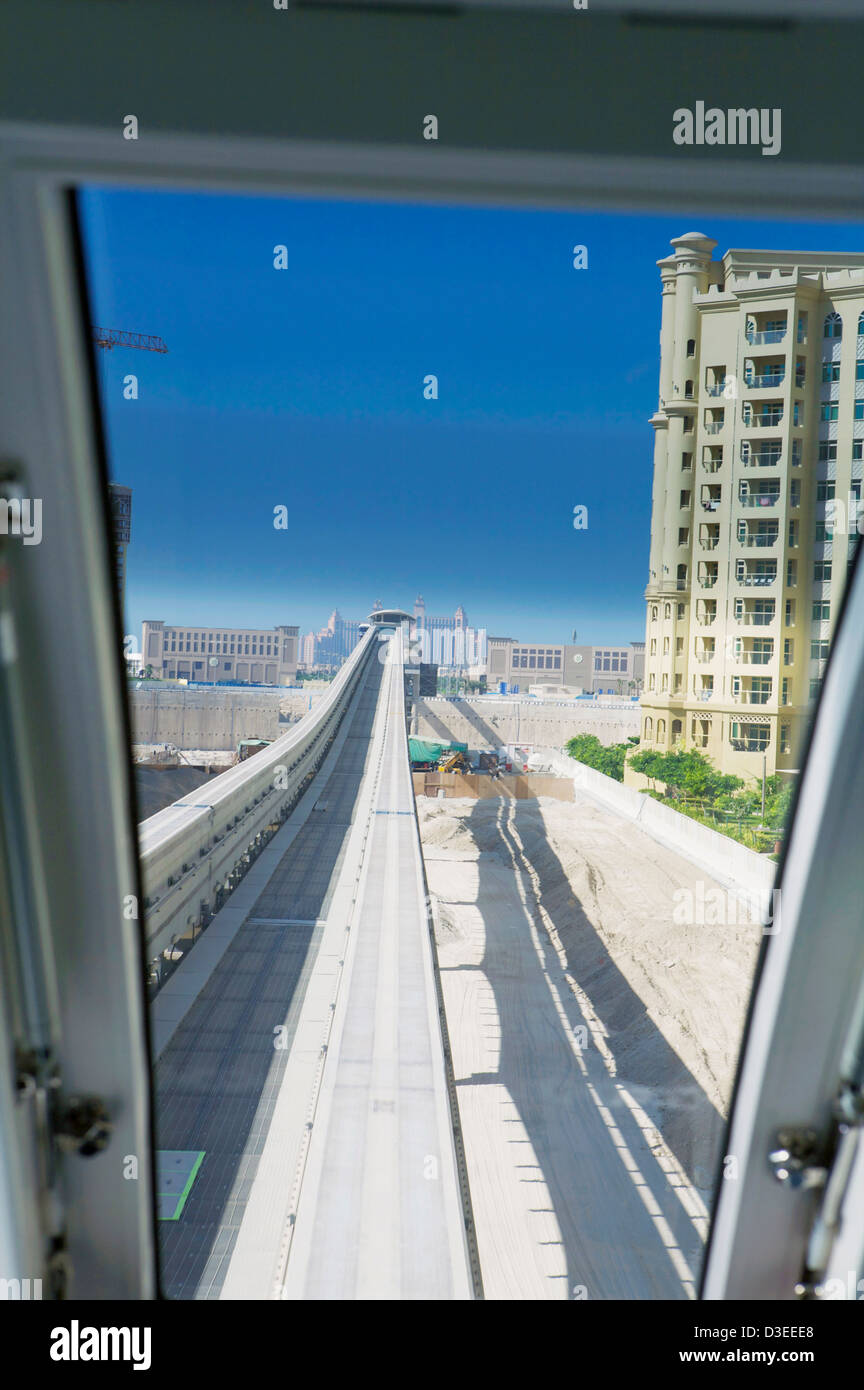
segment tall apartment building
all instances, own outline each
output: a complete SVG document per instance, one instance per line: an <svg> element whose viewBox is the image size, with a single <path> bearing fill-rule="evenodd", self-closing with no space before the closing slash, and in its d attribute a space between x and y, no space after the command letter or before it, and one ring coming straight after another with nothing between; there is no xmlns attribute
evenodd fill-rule
<svg viewBox="0 0 864 1390"><path fill-rule="evenodd" d="M701 748L722 771L749 778L761 777L765 757L768 773L798 771L802 739L822 674L854 547L864 445L864 254L729 250L719 261L711 258L717 242L697 232L673 239L674 254L659 261L662 286L659 406L651 421L655 431L653 501L646 626L645 688L642 699L642 746L665 750L676 746Z"/></svg>
<svg viewBox="0 0 864 1390"><path fill-rule="evenodd" d="M298 659L299 627L282 625L268 630L180 627L153 620L142 624L142 665L152 667L154 675L164 678L218 683L237 682L286 686L295 682Z"/></svg>

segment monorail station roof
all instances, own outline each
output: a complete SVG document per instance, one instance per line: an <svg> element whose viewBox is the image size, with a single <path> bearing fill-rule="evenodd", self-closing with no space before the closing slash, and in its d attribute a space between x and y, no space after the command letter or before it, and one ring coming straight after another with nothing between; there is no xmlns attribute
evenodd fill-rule
<svg viewBox="0 0 864 1390"><path fill-rule="evenodd" d="M413 616L404 610L383 608L375 610L369 614L367 620L369 623L384 624L399 624L405 621L410 621Z"/></svg>

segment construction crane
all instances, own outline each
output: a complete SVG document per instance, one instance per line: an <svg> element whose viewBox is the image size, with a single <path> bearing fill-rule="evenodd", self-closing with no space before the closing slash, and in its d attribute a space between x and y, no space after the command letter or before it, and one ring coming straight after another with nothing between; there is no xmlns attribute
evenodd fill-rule
<svg viewBox="0 0 864 1390"><path fill-rule="evenodd" d="M148 335L122 330L107 329L94 327L92 331L95 343L101 348L111 350L116 346L127 347L167 354L168 350L161 337L155 335Z"/></svg>

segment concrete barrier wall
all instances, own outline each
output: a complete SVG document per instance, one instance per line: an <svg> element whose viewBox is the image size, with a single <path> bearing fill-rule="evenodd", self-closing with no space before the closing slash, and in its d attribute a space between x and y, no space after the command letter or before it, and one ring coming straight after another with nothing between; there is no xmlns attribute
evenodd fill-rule
<svg viewBox="0 0 864 1390"><path fill-rule="evenodd" d="M419 699L415 701L412 714L411 733L421 738L437 738L467 743L471 750L492 750L509 743L562 748L568 739L578 734L594 734L605 746L625 741L640 730L640 713L638 705L627 707L606 707L596 704L540 702L482 698L476 699Z"/></svg>
<svg viewBox="0 0 864 1390"><path fill-rule="evenodd" d="M575 793L582 792L638 825L661 844L682 854L724 885L752 893L771 891L776 873L775 863L732 839L656 801L652 797L626 786L554 750L545 750L533 758L542 767L573 778Z"/></svg>
<svg viewBox="0 0 864 1390"><path fill-rule="evenodd" d="M280 725L279 716L284 692L275 688L271 691L233 690L190 690L176 687L131 689L131 708L134 742L144 744L172 744L181 749L235 750L240 740L253 737L273 739L285 732L285 725Z"/></svg>

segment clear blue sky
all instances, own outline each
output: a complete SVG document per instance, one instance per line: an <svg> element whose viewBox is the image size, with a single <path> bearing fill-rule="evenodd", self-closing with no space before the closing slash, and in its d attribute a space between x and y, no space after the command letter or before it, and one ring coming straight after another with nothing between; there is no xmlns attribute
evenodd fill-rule
<svg viewBox="0 0 864 1390"><path fill-rule="evenodd" d="M142 618L206 625L321 627L334 606L348 617L364 617L375 600L410 608L419 589L431 613L451 613L461 601L471 623L497 635L548 641L623 642L644 637L653 436L648 420L657 402L660 283L655 261L670 251L669 238L696 229L728 246L861 251L861 229L848 225L720 220L690 213L662 216L483 209L90 189L80 196L94 323L161 335L169 355L122 349L98 353L112 478L133 488L132 542L128 559L126 631L139 636ZM433 372L439 379L439 400L423 400L423 378ZM138 375L139 400L123 400L123 377ZM588 245L588 269L572 269L573 245ZM589 507L588 531L571 526L576 503ZM289 530L273 529L273 508L288 506ZM275 245L288 247L288 270L273 269Z"/></svg>

